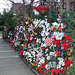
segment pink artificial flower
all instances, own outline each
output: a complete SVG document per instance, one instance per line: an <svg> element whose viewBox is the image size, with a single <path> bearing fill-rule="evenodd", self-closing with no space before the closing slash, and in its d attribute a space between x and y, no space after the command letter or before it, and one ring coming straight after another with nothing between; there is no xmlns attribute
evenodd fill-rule
<svg viewBox="0 0 75 75"><path fill-rule="evenodd" d="M63 25L64 28L66 28L66 25Z"/></svg>
<svg viewBox="0 0 75 75"><path fill-rule="evenodd" d="M56 27L52 26L51 25L50 30L55 30L55 28Z"/></svg>
<svg viewBox="0 0 75 75"><path fill-rule="evenodd" d="M46 56L48 57L45 59L50 60L50 56Z"/></svg>

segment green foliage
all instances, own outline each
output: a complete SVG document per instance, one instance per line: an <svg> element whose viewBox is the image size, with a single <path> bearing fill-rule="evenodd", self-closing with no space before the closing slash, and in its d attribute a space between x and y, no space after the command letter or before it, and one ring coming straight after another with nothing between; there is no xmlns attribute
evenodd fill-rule
<svg viewBox="0 0 75 75"><path fill-rule="evenodd" d="M65 33L72 36L72 40L71 44L75 45L75 12L73 11L65 11L62 16L62 21L66 23L67 27L67 33ZM67 14L69 14L71 15L67 17Z"/></svg>
<svg viewBox="0 0 75 75"><path fill-rule="evenodd" d="M75 12L73 11L64 11L64 12L62 16L62 21L63 21L70 27L75 27ZM67 17L67 14L69 14L71 15Z"/></svg>
<svg viewBox="0 0 75 75"><path fill-rule="evenodd" d="M56 11L51 9L49 9L49 11L50 17L49 15L50 19L50 23L57 22L57 20Z"/></svg>
<svg viewBox="0 0 75 75"><path fill-rule="evenodd" d="M1 14L0 21L0 25L6 25L10 26L15 27L16 23L16 19L15 15L12 15L14 14L10 11L6 13L5 12L2 16Z"/></svg>
<svg viewBox="0 0 75 75"><path fill-rule="evenodd" d="M72 39L72 42L70 43L72 46L75 45L75 12L73 11L65 11L62 16L62 21L66 23L67 27L66 31L67 29L67 33L65 34L70 35L71 35ZM71 69L69 73L66 75L75 75L75 60L73 62L73 66L69 69ZM73 54L72 58L75 59L75 56L74 57L75 53L75 48ZM71 14L68 16L67 18L67 14Z"/></svg>

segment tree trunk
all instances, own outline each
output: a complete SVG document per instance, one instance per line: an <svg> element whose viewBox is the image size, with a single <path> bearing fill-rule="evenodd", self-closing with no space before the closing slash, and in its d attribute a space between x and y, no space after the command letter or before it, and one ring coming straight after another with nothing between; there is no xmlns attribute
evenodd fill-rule
<svg viewBox="0 0 75 75"><path fill-rule="evenodd" d="M66 10L70 11L70 0L66 0ZM71 15L69 14L68 12L67 16Z"/></svg>
<svg viewBox="0 0 75 75"><path fill-rule="evenodd" d="M74 1L74 6L73 10L75 11L75 0Z"/></svg>
<svg viewBox="0 0 75 75"><path fill-rule="evenodd" d="M29 15L32 19L33 15L33 4L34 0L31 0L31 2L29 8Z"/></svg>
<svg viewBox="0 0 75 75"><path fill-rule="evenodd" d="M63 0L60 0L60 15L64 14L63 13Z"/></svg>

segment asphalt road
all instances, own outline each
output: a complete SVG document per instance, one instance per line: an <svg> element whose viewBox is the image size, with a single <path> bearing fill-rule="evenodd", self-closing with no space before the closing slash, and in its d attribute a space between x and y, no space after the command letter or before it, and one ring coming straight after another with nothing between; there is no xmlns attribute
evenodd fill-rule
<svg viewBox="0 0 75 75"><path fill-rule="evenodd" d="M0 39L0 75L35 75L23 61L22 61L17 52L15 52L11 46L5 41L1 38Z"/></svg>

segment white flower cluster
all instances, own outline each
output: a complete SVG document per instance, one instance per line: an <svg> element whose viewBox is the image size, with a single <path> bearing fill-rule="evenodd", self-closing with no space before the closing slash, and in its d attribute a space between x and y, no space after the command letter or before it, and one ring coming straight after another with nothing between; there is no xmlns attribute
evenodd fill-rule
<svg viewBox="0 0 75 75"><path fill-rule="evenodd" d="M62 40L64 34L61 32L54 32L53 35L55 36L56 40Z"/></svg>
<svg viewBox="0 0 75 75"><path fill-rule="evenodd" d="M59 61L57 65L57 69L58 69L65 65L64 60L63 58L58 58Z"/></svg>
<svg viewBox="0 0 75 75"><path fill-rule="evenodd" d="M52 26L56 27L57 25L59 27L61 24L61 28L65 28L64 27L63 23L59 23L56 22L52 23Z"/></svg>

